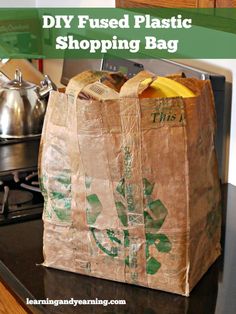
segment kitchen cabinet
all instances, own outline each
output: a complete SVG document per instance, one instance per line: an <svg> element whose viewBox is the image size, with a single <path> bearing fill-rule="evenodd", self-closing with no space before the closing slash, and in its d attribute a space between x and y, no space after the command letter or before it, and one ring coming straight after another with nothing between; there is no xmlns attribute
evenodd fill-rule
<svg viewBox="0 0 236 314"><path fill-rule="evenodd" d="M236 0L188 0L190 1L184 0L165 0L167 1L159 0L116 0L116 7L124 8L141 7L161 7L178 8L176 7L185 8L202 8L227 7L231 8L236 7Z"/></svg>
<svg viewBox="0 0 236 314"><path fill-rule="evenodd" d="M215 0L216 4L215 6L218 8L236 8L236 0L216 0L216 2Z"/></svg>
<svg viewBox="0 0 236 314"><path fill-rule="evenodd" d="M13 296L1 282L0 283L0 314L13 314L11 313L18 314L26 314L30 312L26 312L24 309L17 301Z"/></svg>
<svg viewBox="0 0 236 314"><path fill-rule="evenodd" d="M215 0L188 0L190 1L182 0L165 0L167 1L159 0L127 0L116 0L116 7L121 7L125 8L132 7L166 7L173 8L177 7L194 8L202 8L206 7L209 8L213 8L215 5Z"/></svg>

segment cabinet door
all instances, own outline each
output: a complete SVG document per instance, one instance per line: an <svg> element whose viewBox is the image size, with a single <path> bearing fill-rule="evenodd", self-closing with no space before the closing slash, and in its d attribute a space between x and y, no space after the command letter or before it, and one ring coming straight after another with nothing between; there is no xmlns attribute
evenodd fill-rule
<svg viewBox="0 0 236 314"><path fill-rule="evenodd" d="M9 314L27 314L26 310L22 307L7 289L0 281L0 313Z"/></svg>
<svg viewBox="0 0 236 314"><path fill-rule="evenodd" d="M236 8L236 0L216 0L216 7L221 8L219 7L224 8L222 7L228 8L226 7Z"/></svg>
<svg viewBox="0 0 236 314"><path fill-rule="evenodd" d="M165 7L174 8L178 7L187 8L195 8L199 7L213 8L215 5L215 0L164 0L166 1L160 0L116 0L116 7L124 8L141 7Z"/></svg>

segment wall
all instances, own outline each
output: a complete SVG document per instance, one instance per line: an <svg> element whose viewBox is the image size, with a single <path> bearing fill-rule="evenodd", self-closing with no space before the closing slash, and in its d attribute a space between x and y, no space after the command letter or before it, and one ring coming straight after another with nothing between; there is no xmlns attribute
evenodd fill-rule
<svg viewBox="0 0 236 314"><path fill-rule="evenodd" d="M0 7L31 7L35 6L36 2L36 0L23 0L19 1L13 0L0 0Z"/></svg>
<svg viewBox="0 0 236 314"><path fill-rule="evenodd" d="M183 62L183 63L201 68L207 71L210 71L221 74L225 76L227 81L232 83L232 91L231 114L231 124L230 131L227 135L226 142L226 147L229 152L229 156L226 156L226 160L228 160L228 178L227 182L232 183L230 184L236 185L236 59L206 59L204 60L178 60ZM230 121L227 122L230 123Z"/></svg>
<svg viewBox="0 0 236 314"><path fill-rule="evenodd" d="M64 0L66 1L58 0L22 0L18 1L14 0L0 0L0 7L32 7L36 6L37 7L115 7L115 0L100 0L99 2L94 0Z"/></svg>
<svg viewBox="0 0 236 314"><path fill-rule="evenodd" d="M115 0L102 0L98 1L92 0L67 0L63 1L57 0L36 0L36 6L45 7L115 7Z"/></svg>

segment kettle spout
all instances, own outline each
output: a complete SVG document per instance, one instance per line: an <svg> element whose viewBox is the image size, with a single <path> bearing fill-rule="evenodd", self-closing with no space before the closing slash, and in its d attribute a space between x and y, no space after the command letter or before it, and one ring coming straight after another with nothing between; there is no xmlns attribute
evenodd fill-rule
<svg viewBox="0 0 236 314"><path fill-rule="evenodd" d="M52 81L49 76L45 75L45 76L44 80L40 82L40 86L41 85L38 89L38 93L40 98L45 98L49 95L50 91L55 90L57 90L57 87L56 86Z"/></svg>

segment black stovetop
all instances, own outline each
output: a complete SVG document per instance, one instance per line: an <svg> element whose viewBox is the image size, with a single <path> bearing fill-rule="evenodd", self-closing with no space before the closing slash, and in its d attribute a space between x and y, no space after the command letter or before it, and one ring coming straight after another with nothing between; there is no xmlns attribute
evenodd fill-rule
<svg viewBox="0 0 236 314"><path fill-rule="evenodd" d="M51 305L43 306L37 310L44 313L55 313L114 314L140 314L236 314L236 308L236 210L236 187L226 184L223 188L223 203L224 207L223 214L222 241L223 251L221 256L209 270L192 292L189 298L150 289L76 274L48 268L38 265L43 262L42 247L43 225L41 220L37 220L4 226L0 227L0 275L7 285L24 301L27 297L39 300L48 298L53 300L68 299L72 298L77 299L126 299L126 305L110 306L95 305L91 306L86 305L77 307L69 306L59 306L55 307ZM38 309L34 307L34 312Z"/></svg>
<svg viewBox="0 0 236 314"><path fill-rule="evenodd" d="M0 139L0 225L19 222L31 219L41 218L43 207L43 198L39 188L39 185L37 175L37 167L39 147L39 137L37 138L15 139Z"/></svg>
<svg viewBox="0 0 236 314"><path fill-rule="evenodd" d="M2 172L3 173L10 172L14 170L21 170L28 169L28 170L37 168L38 157L39 145L40 141L39 137L34 139L30 139L23 141L17 142L18 140L11 142L11 144L6 144L5 140L0 140L0 176Z"/></svg>

